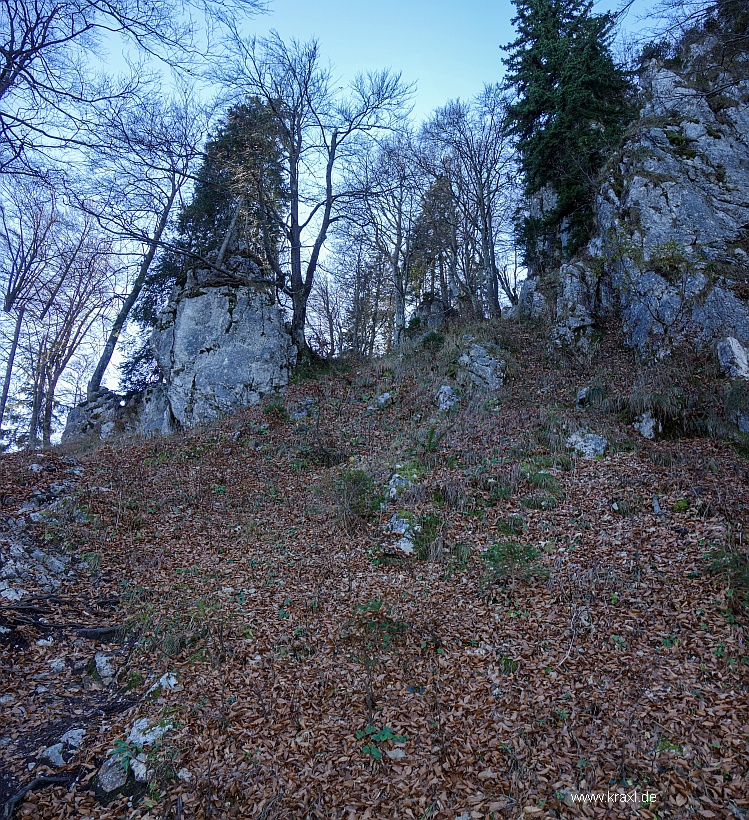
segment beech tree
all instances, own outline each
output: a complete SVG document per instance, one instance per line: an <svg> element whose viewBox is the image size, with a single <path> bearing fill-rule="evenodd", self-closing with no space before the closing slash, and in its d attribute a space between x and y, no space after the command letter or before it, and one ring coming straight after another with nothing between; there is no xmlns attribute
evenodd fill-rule
<svg viewBox="0 0 749 820"><path fill-rule="evenodd" d="M91 107L105 99L128 98L145 82L143 66L136 66L129 77L114 81L93 58L108 44L119 42L136 59L149 59L192 72L203 57L216 29L263 8L260 0L152 0L146 4L138 0L0 0L0 173L40 173L40 155L64 145L79 145L84 142L81 132L89 119Z"/></svg>
<svg viewBox="0 0 749 820"><path fill-rule="evenodd" d="M283 156L288 187L287 207L280 211L271 202L265 203L263 229L268 234L280 231L285 243L286 258L270 259L278 288L290 298L292 310L292 337L302 356L307 350L305 331L307 304L322 251L332 225L346 215L346 206L361 193L344 185L342 169L369 138L400 124L408 92L399 75L384 71L359 75L344 92L336 87L330 68L322 64L317 41L301 43L295 40L285 43L276 32L264 39L234 37L229 61L219 74L223 82L233 88L239 102L254 96L266 105L275 123Z"/></svg>
<svg viewBox="0 0 749 820"><path fill-rule="evenodd" d="M139 296L182 194L195 173L210 119L210 111L186 94L169 101L141 101L136 105L130 101L110 106L104 111L98 127L105 138L92 144L90 182L85 196L79 197L79 206L94 217L111 237L141 252L131 250L133 272L99 360L88 384L88 396L93 396L101 387L102 380L131 311Z"/></svg>
<svg viewBox="0 0 749 820"><path fill-rule="evenodd" d="M0 275L3 287L3 311L9 317L15 316L12 334L8 342L4 381L0 398L0 430L3 422L20 335L29 302L41 286L49 264L55 257L55 235L60 219L53 190L47 188L11 181L2 192L0 203L0 220L3 228L0 234Z"/></svg>
<svg viewBox="0 0 749 820"><path fill-rule="evenodd" d="M414 232L422 198L426 184L416 159L415 152L410 133L405 132L384 140L373 155L363 155L352 186L362 191L361 199L356 211L357 219L367 230L372 247L378 256L386 262L394 300L393 346L397 347L405 341L406 319L406 303L412 270Z"/></svg>
<svg viewBox="0 0 749 820"><path fill-rule="evenodd" d="M52 436L57 387L61 377L73 358L85 344L98 342L104 332L115 292L116 276L115 257L109 240L94 228L93 221L89 220L68 226L58 245L56 263L47 274L46 281L37 290L26 311L25 346L26 370L31 391L31 403L27 447L50 446Z"/></svg>
<svg viewBox="0 0 749 820"><path fill-rule="evenodd" d="M490 314L500 314L499 292L501 287L512 304L517 301L517 295L499 259L499 245L502 237L509 238L515 204L517 166L514 146L505 129L508 99L498 86L486 86L472 103L453 101L437 111L422 129L422 141L432 149L433 162L436 157L435 174L448 179L463 207L465 216L478 236L485 291Z"/></svg>

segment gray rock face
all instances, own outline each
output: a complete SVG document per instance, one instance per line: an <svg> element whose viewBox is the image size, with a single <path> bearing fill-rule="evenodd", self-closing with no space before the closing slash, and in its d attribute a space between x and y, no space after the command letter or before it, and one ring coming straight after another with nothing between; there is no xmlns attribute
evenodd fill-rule
<svg viewBox="0 0 749 820"><path fill-rule="evenodd" d="M739 55L732 61L721 61L719 40L708 34L688 52L678 73L653 61L641 74L640 83L645 103L631 136L609 164L608 177L599 190L595 206L597 227L596 236L575 258L560 268L556 283L555 317L558 343L578 345L593 320L615 314L622 318L629 342L645 355L662 354L685 340L704 348L727 336L749 345L749 143L749 57ZM521 306L529 316L540 281L532 279L524 285Z"/></svg>
<svg viewBox="0 0 749 820"><path fill-rule="evenodd" d="M63 442L85 438L96 437L103 441L123 436L139 435L150 437L157 434L168 435L178 427L173 417L169 404L166 385L157 384L147 388L144 392L127 397L103 388L95 397L76 406L69 412L62 438Z"/></svg>
<svg viewBox="0 0 749 820"><path fill-rule="evenodd" d="M749 359L747 351L741 343L736 339L732 337L727 337L718 342L717 348L717 352L719 363L725 374L733 378L740 378L749 379Z"/></svg>
<svg viewBox="0 0 749 820"><path fill-rule="evenodd" d="M535 320L549 319L551 311L546 298L538 289L538 281L532 277L528 277L523 283L519 296L519 300L517 308L517 317Z"/></svg>
<svg viewBox="0 0 749 820"><path fill-rule="evenodd" d="M164 310L152 335L151 344L164 380L141 393L126 397L105 389L70 411L62 437L63 441L94 437L104 440L124 436L168 435L178 429L214 420L226 414L258 402L262 396L287 385L290 368L296 363L296 350L284 326L280 310L270 295L252 286L224 284L186 290L176 294Z"/></svg>
<svg viewBox="0 0 749 820"><path fill-rule="evenodd" d="M296 349L284 327L279 308L269 295L250 287L211 287L182 292L163 311L151 338L151 346L165 378L167 395L172 414L180 425L188 427L213 420L233 411L259 402L261 396L287 385L290 367L296 362Z"/></svg>

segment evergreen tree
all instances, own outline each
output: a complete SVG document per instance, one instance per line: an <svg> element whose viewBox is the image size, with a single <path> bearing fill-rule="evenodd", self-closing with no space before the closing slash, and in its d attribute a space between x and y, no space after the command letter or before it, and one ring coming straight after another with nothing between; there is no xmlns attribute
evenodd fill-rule
<svg viewBox="0 0 749 820"><path fill-rule="evenodd" d="M630 114L629 96L631 85L625 73L615 65L609 48L614 18L609 14L592 14L592 0L513 0L518 13L513 21L518 34L517 39L506 47L507 84L515 89L516 97L508 112L507 125L517 139L527 196L551 189L556 196L555 204L542 216L526 217L520 231L528 262L533 262L541 243L559 235L561 227L565 229L564 251L570 255L587 239L590 230L597 175L613 147L617 145Z"/></svg>
<svg viewBox="0 0 749 820"><path fill-rule="evenodd" d="M276 126L264 105L254 98L246 103L232 108L212 139L206 143L202 165L196 175L192 200L180 210L174 238L158 259L131 314L131 318L149 335L175 284L184 287L190 268L205 268L221 262L218 257L228 232L232 229L234 238L232 254L249 257L272 277L269 255L278 253L281 241L280 231L273 214L288 198ZM160 377L159 371L150 348L147 334L132 340L120 370L122 385L129 390L140 390Z"/></svg>

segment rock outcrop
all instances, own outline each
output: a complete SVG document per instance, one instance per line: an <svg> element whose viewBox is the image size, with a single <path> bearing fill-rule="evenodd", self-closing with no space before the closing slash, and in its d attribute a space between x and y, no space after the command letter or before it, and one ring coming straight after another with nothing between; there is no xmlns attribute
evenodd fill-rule
<svg viewBox="0 0 749 820"><path fill-rule="evenodd" d="M103 389L94 397L70 410L62 441L94 437L104 440L125 435L168 435L177 429L211 421L236 410L259 402L262 396L285 386L296 359L296 349L284 325L282 314L272 295L252 285L215 284L178 290L162 312L151 338L151 346L164 380L138 394L125 396Z"/></svg>
<svg viewBox="0 0 749 820"><path fill-rule="evenodd" d="M189 290L181 293L164 308L153 334L151 345L165 380L167 396L172 415L179 425L187 427L210 421L235 410L259 402L261 396L287 385L290 369L296 361L296 350L284 325L280 310L272 296L248 286L234 287L223 286Z"/></svg>
<svg viewBox="0 0 749 820"><path fill-rule="evenodd" d="M597 235L586 247L560 268L551 288L533 276L523 288L520 313L537 319L553 314L557 343L587 347L595 322L609 315L621 316L630 343L645 355L660 354L688 339L699 347L714 346L719 338L730 337L749 345L749 87L749 54L738 52L726 59L725 44L716 35L706 35L668 65L652 61L641 72L640 83L644 106L624 145L608 165L596 202Z"/></svg>

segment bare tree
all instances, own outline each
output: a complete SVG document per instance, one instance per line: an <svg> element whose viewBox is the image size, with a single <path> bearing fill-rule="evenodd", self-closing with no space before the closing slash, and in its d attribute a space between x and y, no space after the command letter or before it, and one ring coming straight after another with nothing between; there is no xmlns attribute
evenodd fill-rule
<svg viewBox="0 0 749 820"><path fill-rule="evenodd" d="M288 208L280 213L270 201L265 209L266 234L271 238L280 230L285 240L288 257L285 264L268 246L266 255L274 270L277 286L290 297L292 305L292 336L301 354L306 352L305 328L307 305L321 253L331 226L345 215L346 204L359 194L343 185L340 171L363 141L398 124L408 92L398 76L386 71L357 76L344 95L335 85L330 68L322 64L316 40L304 43L293 40L286 44L275 31L269 38L244 40L235 36L230 59L219 75L233 89L239 99L255 96L267 106L276 123L288 177ZM264 203L262 190L255 193L259 202Z"/></svg>
<svg viewBox="0 0 749 820"><path fill-rule="evenodd" d="M4 418L19 339L28 302L41 285L48 264L54 256L54 235L60 221L53 192L37 185L33 188L29 185L12 181L4 187L0 204L0 220L2 224L0 235L0 275L3 285L3 311L9 316L15 314L14 328L9 344L2 393L0 397L0 429Z"/></svg>
<svg viewBox="0 0 749 820"><path fill-rule="evenodd" d="M388 273L392 284L395 308L393 344L396 348L404 342L406 327L406 303L410 281L414 231L425 187L425 179L416 160L410 133L403 132L384 141L373 155L362 155L360 167L357 171L357 185L363 193L358 210L360 223L366 227L372 247L381 258L387 261Z"/></svg>
<svg viewBox="0 0 749 820"><path fill-rule="evenodd" d="M80 207L95 217L102 228L112 237L140 248L139 253L132 253L134 272L111 328L104 348L89 382L88 397L100 390L102 381L130 312L140 294L153 261L163 241L170 220L183 192L193 176L210 120L210 110L185 94L170 101L143 101L109 107L98 128L105 137L92 148L91 184L85 197L79 200Z"/></svg>
<svg viewBox="0 0 749 820"><path fill-rule="evenodd" d="M145 3L140 0L0 0L0 172L38 173L38 151L81 142L81 133L90 106L106 99L128 96L143 83L143 65L137 66L130 77L120 81L109 80L93 57L108 43L119 41L126 50L147 59L154 59L184 70L195 71L198 58L205 56L212 32L226 22L262 9L262 0L157 0Z"/></svg>
<svg viewBox="0 0 749 820"><path fill-rule="evenodd" d="M90 337L97 328L96 341L102 338L105 322L109 316L115 292L116 270L112 263L115 259L109 240L93 230L91 220L68 229L65 245L58 248L59 256L54 272L37 292L27 311L26 348L31 387L31 408L27 445L30 449L39 445L49 446L51 442L57 384L73 357L85 343L95 341Z"/></svg>
<svg viewBox="0 0 749 820"><path fill-rule="evenodd" d="M510 286L510 279L502 277L498 257L498 242L502 232L509 236L514 212L517 174L513 144L503 126L508 101L498 86L487 86L471 105L456 100L439 109L422 130L422 140L431 151L431 161L435 176L442 174L449 179L456 193L456 199L463 204L464 215L478 235L487 297L491 314L500 314L499 288L502 287L511 303L517 302L517 294Z"/></svg>

